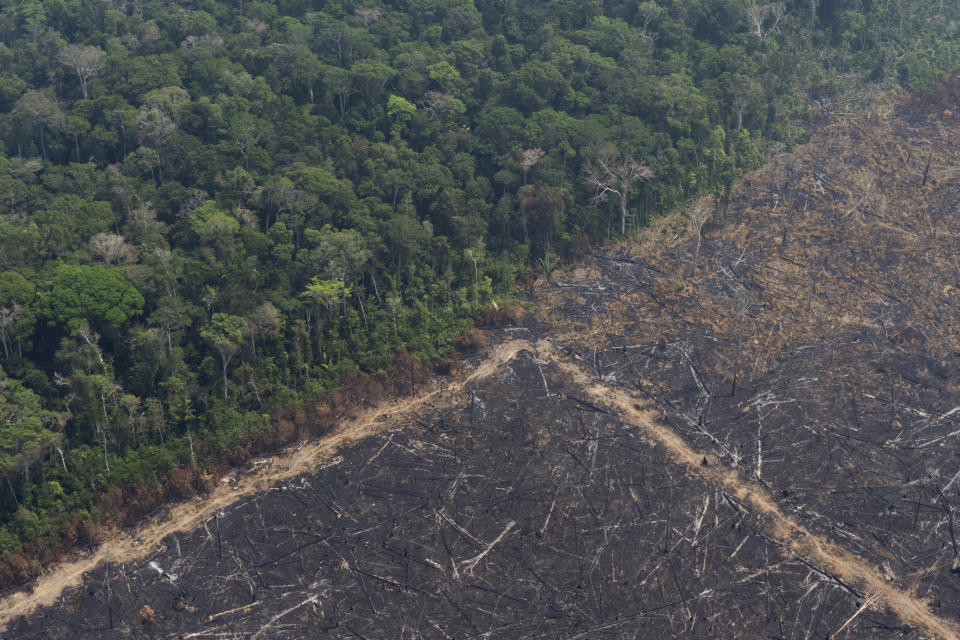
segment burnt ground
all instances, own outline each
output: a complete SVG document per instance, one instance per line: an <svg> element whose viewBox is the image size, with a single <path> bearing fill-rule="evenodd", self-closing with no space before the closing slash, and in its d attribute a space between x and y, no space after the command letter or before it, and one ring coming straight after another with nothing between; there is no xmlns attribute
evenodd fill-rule
<svg viewBox="0 0 960 640"><path fill-rule="evenodd" d="M923 638L932 633L905 621L871 591L803 555L771 526L770 514L732 495L697 465L683 466L656 440L593 395L559 363L527 349L497 370L342 451L319 470L227 507L190 534L170 536L149 557L97 568L53 605L11 623L2 638L734 638ZM655 410L657 421L704 455L703 463L733 469L811 533L857 555L883 581L913 595L943 621L960 621L960 393L960 241L958 127L937 103L883 111L835 125L746 179L727 205L713 203L700 246L686 214L660 220L638 243L594 256L583 267L554 274L532 294L539 318L506 333L535 341L548 337L605 388L618 389Z"/></svg>
<svg viewBox="0 0 960 640"><path fill-rule="evenodd" d="M12 626L5 637L16 638L616 638L659 637L821 638L840 628L861 605L861 593L788 551L766 533L762 522L743 505L684 469L610 413L577 396L577 387L553 365L524 350L493 378L477 383L452 405L428 410L344 452L329 467L236 505L188 535L167 539L163 549L140 562L100 569L52 608ZM866 609L852 624L852 637L921 638L884 610ZM145 604L154 611L153 623L144 624L139 613Z"/></svg>
<svg viewBox="0 0 960 640"><path fill-rule="evenodd" d="M767 488L804 524L874 563L891 581L929 601L932 611L955 619L960 616L960 556L958 550L960 503L960 264L957 122L940 117L939 106L929 106L921 119L915 104L909 113L868 114L858 120L834 126L808 145L774 159L767 168L748 178L727 207L715 203L699 249L688 215L663 221L638 245L595 256L585 268L558 276L541 291L542 304L561 308L563 343L606 382L630 389L656 404L664 421L694 446L711 452Z"/></svg>

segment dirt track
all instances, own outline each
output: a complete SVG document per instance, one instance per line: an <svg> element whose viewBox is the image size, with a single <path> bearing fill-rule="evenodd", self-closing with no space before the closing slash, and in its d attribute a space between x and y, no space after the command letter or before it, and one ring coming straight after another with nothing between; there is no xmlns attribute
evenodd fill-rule
<svg viewBox="0 0 960 640"><path fill-rule="evenodd" d="M769 492L726 466L713 454L694 450L679 434L657 422L656 412L643 409L633 395L621 389L593 382L583 370L569 361L557 360L562 368L573 376L594 401L603 406L615 407L629 424L640 428L651 439L665 446L672 456L691 472L703 476L709 483L722 488L739 499L750 504L767 518L769 532L799 556L859 587L889 608L905 623L921 627L934 636L948 640L960 639L960 627L955 621L943 619L931 613L928 603L890 584L877 567L824 538L812 533L793 518L785 514ZM557 359L556 350L550 342L542 341L537 344L538 351L552 354Z"/></svg>
<svg viewBox="0 0 960 640"><path fill-rule="evenodd" d="M391 426L397 418L421 406L438 400L443 393L454 394L466 384L490 376L500 365L514 357L517 352L528 345L522 341L512 341L498 345L484 358L476 369L448 387L434 389L360 413L339 426L335 432L317 442L307 444L289 453L265 460L256 472L241 475L235 484L222 483L208 495L174 506L167 515L138 527L133 532L118 532L92 553L58 564L33 583L29 591L19 591L0 600L0 632L6 629L12 619L29 615L40 607L53 605L65 590L79 586L85 574L105 563L132 563L153 553L169 535L199 528L219 511L255 493L265 491L277 483L321 469L340 449Z"/></svg>

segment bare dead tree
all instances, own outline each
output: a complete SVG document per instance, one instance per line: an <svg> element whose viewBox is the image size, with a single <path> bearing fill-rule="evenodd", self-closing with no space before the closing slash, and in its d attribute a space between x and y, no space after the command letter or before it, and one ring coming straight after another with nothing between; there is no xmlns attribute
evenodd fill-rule
<svg viewBox="0 0 960 640"><path fill-rule="evenodd" d="M128 262L133 259L135 250L131 245L127 244L121 235L105 233L98 233L91 237L89 241L89 246L92 257L109 264Z"/></svg>
<svg viewBox="0 0 960 640"><path fill-rule="evenodd" d="M585 183L597 191L592 201L598 203L604 201L610 193L617 196L620 210L621 234L625 234L629 190L640 180L653 178L655 174L649 167L637 161L629 155L621 154L612 144L603 146L584 164Z"/></svg>
<svg viewBox="0 0 960 640"><path fill-rule="evenodd" d="M155 106L148 109L141 109L137 117L137 126L142 139L149 140L154 146L153 150L157 159L157 164L160 168L162 182L162 160L161 151L177 132L177 124L160 108Z"/></svg>
<svg viewBox="0 0 960 640"><path fill-rule="evenodd" d="M57 102L51 89L27 91L15 104L13 109L27 114L34 120L39 130L42 155L45 157L44 128L63 128L66 123L66 117L63 110Z"/></svg>
<svg viewBox="0 0 960 640"><path fill-rule="evenodd" d="M16 320L22 314L23 308L20 304L14 302L6 306L0 307L0 342L2 344L6 358L10 359L10 332L13 327Z"/></svg>
<svg viewBox="0 0 960 640"><path fill-rule="evenodd" d="M244 168L248 168L249 154L260 145L262 130L258 123L252 120L244 120L240 122L236 122L231 125L231 135L233 142L241 156Z"/></svg>
<svg viewBox="0 0 960 640"><path fill-rule="evenodd" d="M772 32L776 29L786 12L784 5L779 3L766 5L752 4L747 6L746 11L749 19L758 38L762 41Z"/></svg>
<svg viewBox="0 0 960 640"><path fill-rule="evenodd" d="M926 187L928 181L930 166L931 166L932 158L936 150L936 141L931 146L926 162L923 174L923 178L922 187Z"/></svg>
<svg viewBox="0 0 960 640"><path fill-rule="evenodd" d="M818 12L819 10L820 0L808 0L809 9L810 15L808 21L808 28L812 28Z"/></svg>
<svg viewBox="0 0 960 640"><path fill-rule="evenodd" d="M436 119L452 112L457 108L457 101L453 95L436 91L427 91L418 102L423 106L426 112L430 115L431 119Z"/></svg>
<svg viewBox="0 0 960 640"><path fill-rule="evenodd" d="M509 0L496 0L493 4L502 6L502 12L498 21L498 29L502 30L503 22L505 18L508 14L509 8Z"/></svg>
<svg viewBox="0 0 960 640"><path fill-rule="evenodd" d="M694 258L691 269L695 268L699 260L702 242L702 232L703 228L713 213L713 203L709 200L701 200L689 211L688 216L697 239Z"/></svg>
<svg viewBox="0 0 960 640"><path fill-rule="evenodd" d="M829 636L828 640L833 640L839 637L842 631L846 628L862 613L867 609L874 610L880 609L884 599L881 593L871 592L873 593L867 593L860 607L855 611L853 615L848 618L840 628Z"/></svg>
<svg viewBox="0 0 960 640"><path fill-rule="evenodd" d="M650 1L644 1L638 7L638 11L640 22L640 35L645 40L655 40L657 34L653 34L649 32L649 28L652 22L658 18L663 12L663 8L659 6L654 2Z"/></svg>
<svg viewBox="0 0 960 640"><path fill-rule="evenodd" d="M373 7L359 7L355 9L355 15L363 22L365 27L369 28L369 26L375 22L381 17L382 13L380 9Z"/></svg>
<svg viewBox="0 0 960 640"><path fill-rule="evenodd" d="M63 48L59 53L57 58L59 62L73 69L79 79L84 100L88 97L88 80L101 72L104 55L103 51L93 46L71 44Z"/></svg>
<svg viewBox="0 0 960 640"><path fill-rule="evenodd" d="M755 300L753 293L742 285L738 284L732 293L731 297L731 301L739 319L739 327L735 360L730 394L731 398L735 395L741 357L744 333L744 324L745 318L754 304Z"/></svg>
<svg viewBox="0 0 960 640"><path fill-rule="evenodd" d="M529 171L534 167L545 154L545 153L541 148L537 147L536 148L526 149L521 152L520 166L524 177L524 184L526 184Z"/></svg>

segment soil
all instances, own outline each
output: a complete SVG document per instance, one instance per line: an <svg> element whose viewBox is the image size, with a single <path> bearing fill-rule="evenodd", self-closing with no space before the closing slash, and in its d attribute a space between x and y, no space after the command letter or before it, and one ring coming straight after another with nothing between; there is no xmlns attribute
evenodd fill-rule
<svg viewBox="0 0 960 640"><path fill-rule="evenodd" d="M959 132L948 109L957 91L945 91L936 99L828 125L808 144L781 155L744 181L728 202L707 202L714 212L699 243L684 213L660 220L639 242L595 255L579 268L546 277L530 294L536 314L520 326L493 330L494 348L468 362L460 377L410 399L357 415L332 436L256 465L217 490L47 573L32 590L0 599L2 638L673 638L960 638L960 551L956 540L960 505L960 244Z"/></svg>

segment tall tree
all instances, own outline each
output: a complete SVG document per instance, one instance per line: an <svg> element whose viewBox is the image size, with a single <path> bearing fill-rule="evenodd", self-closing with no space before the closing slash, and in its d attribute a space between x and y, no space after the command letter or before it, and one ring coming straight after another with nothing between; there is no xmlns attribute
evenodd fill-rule
<svg viewBox="0 0 960 640"><path fill-rule="evenodd" d="M593 200L602 203L611 193L617 196L620 210L621 234L625 234L629 190L640 180L653 178L655 174L650 168L628 155L620 153L613 144L605 144L594 151L584 164L585 182L596 191Z"/></svg>
<svg viewBox="0 0 960 640"><path fill-rule="evenodd" d="M0 367L0 476L9 480L12 474L19 472L26 477L29 467L59 442L61 435L56 425L56 414L42 409L40 397L16 381L7 377Z"/></svg>
<svg viewBox="0 0 960 640"><path fill-rule="evenodd" d="M15 110L27 114L33 119L39 130L41 150L43 157L46 157L45 152L44 131L48 128L63 128L66 124L66 117L63 110L57 102L51 89L47 89L27 91L14 105Z"/></svg>
<svg viewBox="0 0 960 640"><path fill-rule="evenodd" d="M321 360L325 360L322 344L324 321L336 304L341 301L350 293L350 289L340 280L323 280L315 275L300 296L313 302L319 315L322 310L324 318L318 317L314 325L318 344L320 351ZM309 332L310 319L309 314L307 320Z"/></svg>
<svg viewBox="0 0 960 640"><path fill-rule="evenodd" d="M103 66L104 52L94 46L70 44L64 47L57 56L58 61L74 70L79 79L83 98L88 99L88 80L100 74Z"/></svg>
<svg viewBox="0 0 960 640"><path fill-rule="evenodd" d="M786 10L784 5L780 3L761 5L755 1L746 6L746 12L754 31L758 38L762 41L777 27L785 14Z"/></svg>
<svg viewBox="0 0 960 640"><path fill-rule="evenodd" d="M201 330L202 337L209 341L221 356L223 383L223 396L226 401L228 397L228 366L234 356L239 352L243 340L243 336L247 329L247 323L243 318L229 314L215 313L208 325Z"/></svg>
<svg viewBox="0 0 960 640"><path fill-rule="evenodd" d="M29 333L34 325L35 315L32 309L35 293L35 286L16 271L9 270L0 273L0 341L3 347L5 358L10 359L13 340L16 338L19 344L20 337Z"/></svg>

